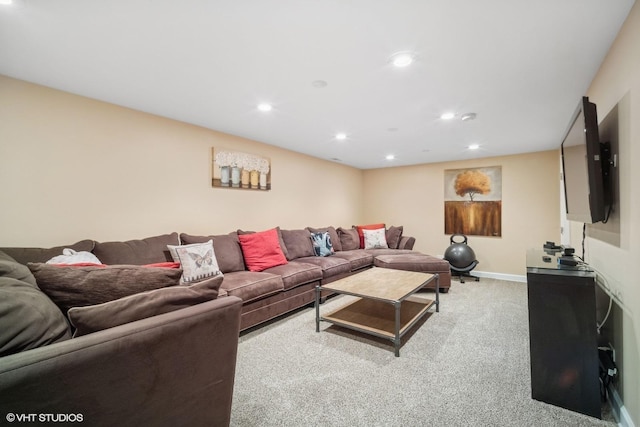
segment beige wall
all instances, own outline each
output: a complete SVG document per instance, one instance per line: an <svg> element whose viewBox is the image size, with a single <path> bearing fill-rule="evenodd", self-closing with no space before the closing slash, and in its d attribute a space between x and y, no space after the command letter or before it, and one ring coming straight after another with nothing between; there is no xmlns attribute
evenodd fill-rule
<svg viewBox="0 0 640 427"><path fill-rule="evenodd" d="M476 271L525 276L526 272L525 255L527 249L541 246L547 240L559 241L560 234L559 195L559 152L555 150L521 155L486 158L473 160L371 170L365 170L364 217L367 222L384 222L395 225L403 225L408 233L416 237L416 249L435 255L442 255L450 243L450 235L444 235L444 170L451 169L502 166L502 237L468 236L468 243L473 249L480 263Z"/></svg>
<svg viewBox="0 0 640 427"><path fill-rule="evenodd" d="M139 112L0 76L0 213L0 246L46 246L64 244L86 237L104 241L140 238L173 231L182 231L195 234L224 233L240 228L260 230L279 225L285 228L300 228L305 226L350 225L360 220L362 201L362 171L237 137ZM261 192L211 188L211 146L221 146L271 157L272 164L272 191Z"/></svg>
<svg viewBox="0 0 640 427"><path fill-rule="evenodd" d="M618 387L628 412L636 426L640 425L640 287L637 268L640 263L640 167L640 74L640 4L636 2L617 38L600 68L587 93L591 101L596 103L600 120L617 105L619 117L619 151L620 204L616 209L620 219L620 248L591 238L587 238L586 260L597 269L619 300L614 306L613 315L606 327L608 332L613 334L614 343L618 351L619 365L622 377ZM576 246L581 236L576 233L571 233Z"/></svg>

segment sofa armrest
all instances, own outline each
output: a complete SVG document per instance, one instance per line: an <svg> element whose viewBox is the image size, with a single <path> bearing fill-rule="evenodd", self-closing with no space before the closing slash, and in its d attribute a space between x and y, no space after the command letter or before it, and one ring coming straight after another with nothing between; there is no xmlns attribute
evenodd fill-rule
<svg viewBox="0 0 640 427"><path fill-rule="evenodd" d="M399 243L398 248L399 249L401 249L412 250L415 243L415 239L414 237L406 236L402 236Z"/></svg>
<svg viewBox="0 0 640 427"><path fill-rule="evenodd" d="M0 358L0 415L3 419L7 414L79 414L87 425L119 426L224 425L229 425L235 370L242 300L229 296L47 346Z"/></svg>

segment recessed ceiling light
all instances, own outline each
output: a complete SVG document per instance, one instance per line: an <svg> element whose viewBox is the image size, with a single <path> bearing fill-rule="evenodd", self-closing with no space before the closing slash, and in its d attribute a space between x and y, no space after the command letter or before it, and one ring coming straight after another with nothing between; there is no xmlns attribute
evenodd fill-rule
<svg viewBox="0 0 640 427"><path fill-rule="evenodd" d="M312 82L312 86L313 86L316 88L324 88L329 84L325 81L323 80L316 80Z"/></svg>
<svg viewBox="0 0 640 427"><path fill-rule="evenodd" d="M471 150L475 150L480 148L479 144L472 144L467 147Z"/></svg>
<svg viewBox="0 0 640 427"><path fill-rule="evenodd" d="M14 2L11 0L0 0L0 5L10 5Z"/></svg>
<svg viewBox="0 0 640 427"><path fill-rule="evenodd" d="M344 133L337 133L335 136L336 139L341 140L345 140L347 137L348 136Z"/></svg>
<svg viewBox="0 0 640 427"><path fill-rule="evenodd" d="M474 120L476 117L477 116L476 113L466 113L462 115L461 118L462 121Z"/></svg>
<svg viewBox="0 0 640 427"><path fill-rule="evenodd" d="M260 111L264 112L268 112L272 110L272 105L267 103L262 103L257 106L257 107Z"/></svg>
<svg viewBox="0 0 640 427"><path fill-rule="evenodd" d="M415 58L415 56L412 52L399 52L392 55L391 59L391 63L396 67L402 68L411 65Z"/></svg>
<svg viewBox="0 0 640 427"><path fill-rule="evenodd" d="M385 159L391 161L389 160L393 160L395 159L395 155L391 154L390 154L385 157Z"/></svg>
<svg viewBox="0 0 640 427"><path fill-rule="evenodd" d="M446 112L441 115L440 118L444 120L450 120L454 118L455 117L455 113L451 112Z"/></svg>

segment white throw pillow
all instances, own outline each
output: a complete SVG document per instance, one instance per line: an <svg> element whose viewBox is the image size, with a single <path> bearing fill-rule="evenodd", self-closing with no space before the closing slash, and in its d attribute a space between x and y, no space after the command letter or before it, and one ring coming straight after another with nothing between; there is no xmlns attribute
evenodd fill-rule
<svg viewBox="0 0 640 427"><path fill-rule="evenodd" d="M388 248L388 245L386 241L386 231L384 227L379 229L371 230L363 229L364 241L364 249L369 249Z"/></svg>
<svg viewBox="0 0 640 427"><path fill-rule="evenodd" d="M101 262L92 252L82 251L78 252L70 248L65 248L62 255L55 256L46 262L48 264L71 264L86 263L101 264Z"/></svg>

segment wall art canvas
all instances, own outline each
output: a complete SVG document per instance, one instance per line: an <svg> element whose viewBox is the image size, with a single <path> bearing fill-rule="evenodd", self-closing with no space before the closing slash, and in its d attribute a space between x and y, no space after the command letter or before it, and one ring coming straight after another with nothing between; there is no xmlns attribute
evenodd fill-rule
<svg viewBox="0 0 640 427"><path fill-rule="evenodd" d="M444 170L445 216L445 234L458 234L501 237L502 182L502 174L500 166L476 168Z"/></svg>
<svg viewBox="0 0 640 427"><path fill-rule="evenodd" d="M230 149L213 147L212 150L212 186L218 188L223 188L247 190L267 191L271 189L271 163L269 158L255 154L241 152Z"/></svg>

